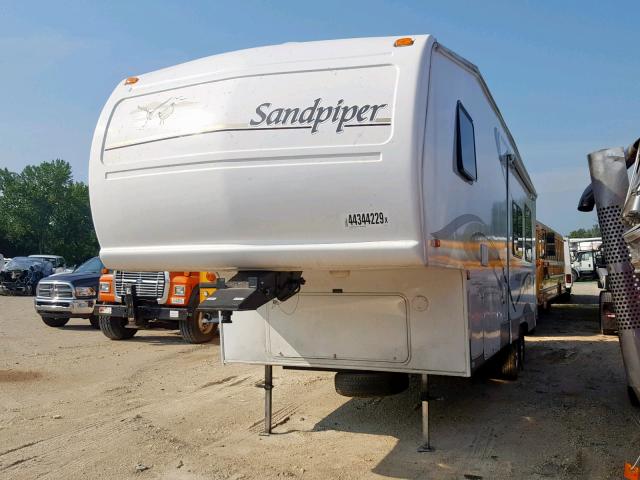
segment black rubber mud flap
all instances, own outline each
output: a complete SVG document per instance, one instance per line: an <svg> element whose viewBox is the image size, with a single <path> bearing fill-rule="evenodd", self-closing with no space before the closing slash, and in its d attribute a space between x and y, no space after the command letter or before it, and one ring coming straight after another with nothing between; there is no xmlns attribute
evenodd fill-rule
<svg viewBox="0 0 640 480"><path fill-rule="evenodd" d="M603 335L617 335L617 323L614 309L614 305L612 293L607 290L600 291L599 300L599 310L600 330Z"/></svg>

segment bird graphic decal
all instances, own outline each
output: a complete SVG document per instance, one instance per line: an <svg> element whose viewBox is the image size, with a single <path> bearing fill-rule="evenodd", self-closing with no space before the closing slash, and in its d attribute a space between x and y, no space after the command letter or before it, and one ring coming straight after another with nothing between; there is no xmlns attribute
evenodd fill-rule
<svg viewBox="0 0 640 480"><path fill-rule="evenodd" d="M180 102L184 101L186 97L179 97L175 96L167 99L159 104L155 102L142 106L137 106L138 110L143 112L146 114L146 118L142 128L146 127L148 123L157 118L159 121L159 125L163 125L165 120L175 112L175 105Z"/></svg>

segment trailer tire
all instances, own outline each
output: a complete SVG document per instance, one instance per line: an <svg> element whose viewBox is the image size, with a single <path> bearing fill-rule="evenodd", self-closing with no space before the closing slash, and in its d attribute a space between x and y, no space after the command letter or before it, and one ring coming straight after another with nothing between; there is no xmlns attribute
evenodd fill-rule
<svg viewBox="0 0 640 480"><path fill-rule="evenodd" d="M125 327L127 320L123 318L106 316L99 316L99 325L100 329L105 336L112 340L123 340L131 338L137 333L137 329L130 329Z"/></svg>
<svg viewBox="0 0 640 480"><path fill-rule="evenodd" d="M521 325L520 330L520 334L519 338L517 342L519 350L519 370L524 370L524 367L526 359L526 348L525 337L527 329L526 325Z"/></svg>
<svg viewBox="0 0 640 480"><path fill-rule="evenodd" d="M640 407L640 400L631 386L627 386L627 392L631 405L635 407Z"/></svg>
<svg viewBox="0 0 640 480"><path fill-rule="evenodd" d="M62 327L66 325L70 319L70 318L66 317L62 318L58 317L42 317L43 322L48 326L51 327Z"/></svg>
<svg viewBox="0 0 640 480"><path fill-rule="evenodd" d="M521 360L520 355L523 347L521 346L522 338L520 338L509 345L504 351L500 368L501 377L507 380L517 380L520 368Z"/></svg>
<svg viewBox="0 0 640 480"><path fill-rule="evenodd" d="M342 371L336 373L334 381L336 392L341 395L348 397L366 398L387 396L398 394L406 390L409 386L409 375L400 373L363 371Z"/></svg>
<svg viewBox="0 0 640 480"><path fill-rule="evenodd" d="M89 318L90 325L95 329L100 329L98 316L94 315L91 315Z"/></svg>
<svg viewBox="0 0 640 480"><path fill-rule="evenodd" d="M203 314L204 313L192 311L192 313L188 319L179 322L179 329L183 338L187 343L196 344L205 343L211 341L215 336L217 332L217 324L202 324Z"/></svg>

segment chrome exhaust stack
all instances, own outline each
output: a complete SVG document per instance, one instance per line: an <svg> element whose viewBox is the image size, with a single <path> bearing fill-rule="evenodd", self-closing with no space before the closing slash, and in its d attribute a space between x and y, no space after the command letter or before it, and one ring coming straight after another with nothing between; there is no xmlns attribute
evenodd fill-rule
<svg viewBox="0 0 640 480"><path fill-rule="evenodd" d="M609 279L610 290L613 297L620 343L630 395L635 394L635 399L640 398L640 294L634 268L630 260L630 251L624 237L626 227L623 221L623 213L629 188L627 169L634 159L630 159L623 148L617 147L593 152L588 155L588 159L591 177L591 188L600 226ZM579 210L586 211L587 202L583 193Z"/></svg>

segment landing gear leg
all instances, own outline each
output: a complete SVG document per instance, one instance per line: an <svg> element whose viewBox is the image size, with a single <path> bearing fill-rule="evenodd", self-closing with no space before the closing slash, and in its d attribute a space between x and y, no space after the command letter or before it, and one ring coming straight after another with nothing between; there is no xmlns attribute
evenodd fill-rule
<svg viewBox="0 0 640 480"><path fill-rule="evenodd" d="M267 436L272 433L272 391L273 387L272 372L272 365L265 365L265 378L264 382L265 398L265 431L260 435Z"/></svg>
<svg viewBox="0 0 640 480"><path fill-rule="evenodd" d="M428 375L424 373L421 377L421 388L420 393L422 412L422 444L418 449L418 453L431 452L435 449L430 445L429 424L429 402L428 379Z"/></svg>

